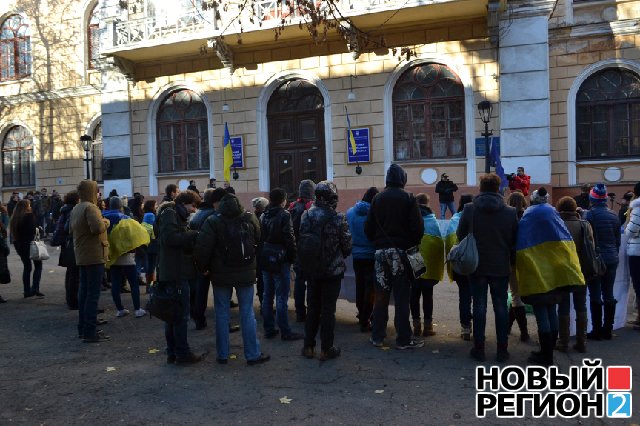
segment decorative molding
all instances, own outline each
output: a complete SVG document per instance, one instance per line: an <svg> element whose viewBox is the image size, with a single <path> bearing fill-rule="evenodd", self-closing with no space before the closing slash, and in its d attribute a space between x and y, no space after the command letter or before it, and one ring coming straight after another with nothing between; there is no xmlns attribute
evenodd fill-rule
<svg viewBox="0 0 640 426"><path fill-rule="evenodd" d="M135 82L136 81L135 74L135 65L132 61L122 58L115 56L111 57L113 61L113 65L115 65L126 78L127 80Z"/></svg>
<svg viewBox="0 0 640 426"><path fill-rule="evenodd" d="M101 92L98 86L92 85L81 86L61 89L52 91L48 91L25 93L0 97L0 107L18 105L28 103L62 99L69 98L100 95Z"/></svg>
<svg viewBox="0 0 640 426"><path fill-rule="evenodd" d="M220 37L215 37L207 40L207 47L215 50L216 54L222 63L225 68L227 68L230 74L234 74L233 73L235 69L233 52L228 44Z"/></svg>
<svg viewBox="0 0 640 426"><path fill-rule="evenodd" d="M616 35L631 34L637 34L640 30L640 20L635 19L633 20L628 20L608 22L581 25L572 27L568 38L596 35L605 35L612 34Z"/></svg>

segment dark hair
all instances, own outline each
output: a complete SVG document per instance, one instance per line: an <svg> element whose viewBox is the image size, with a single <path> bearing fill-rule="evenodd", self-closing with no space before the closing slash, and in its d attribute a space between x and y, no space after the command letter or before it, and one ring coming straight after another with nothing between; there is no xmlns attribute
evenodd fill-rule
<svg viewBox="0 0 640 426"><path fill-rule="evenodd" d="M19 225L23 220L30 206L30 201L25 199L24 199L17 202L10 220L10 229L13 240L17 240L20 236L18 231Z"/></svg>
<svg viewBox="0 0 640 426"><path fill-rule="evenodd" d="M571 197L567 196L563 196L557 203L556 206L556 210L559 212L576 212L577 208L577 204L575 200Z"/></svg>
<svg viewBox="0 0 640 426"><path fill-rule="evenodd" d="M203 196L203 204L205 204L212 207L213 206L214 198L214 193L215 189L213 188L209 188L204 191Z"/></svg>
<svg viewBox="0 0 640 426"><path fill-rule="evenodd" d="M222 187L218 187L214 189L213 188L213 192L211 200L212 204L215 203L220 202L224 196L228 194L226 190Z"/></svg>
<svg viewBox="0 0 640 426"><path fill-rule="evenodd" d="M639 182L635 184L634 187L633 191L634 195L639 196L640 196L640 182Z"/></svg>
<svg viewBox="0 0 640 426"><path fill-rule="evenodd" d="M472 194L464 194L462 195L461 195L459 200L457 212L459 212L463 211L464 207L464 205L472 202L474 198Z"/></svg>
<svg viewBox="0 0 640 426"><path fill-rule="evenodd" d="M362 201L366 202L371 203L373 199L379 192L379 190L375 187L371 187L369 188L368 188L364 195L362 199Z"/></svg>
<svg viewBox="0 0 640 426"><path fill-rule="evenodd" d="M154 213L154 215L156 211L156 207L157 203L155 199L149 199L144 202L143 212L146 213Z"/></svg>
<svg viewBox="0 0 640 426"><path fill-rule="evenodd" d="M270 191L269 196L269 201L271 205L276 206L280 205L281 203L287 199L287 194L285 190L281 188L275 188Z"/></svg>
<svg viewBox="0 0 640 426"><path fill-rule="evenodd" d="M227 194L234 194L235 196L236 192L234 188L230 186L229 186L225 188L224 188Z"/></svg>
<svg viewBox="0 0 640 426"><path fill-rule="evenodd" d="M177 185L173 184L168 184L165 189L165 194L169 197L172 193L177 192Z"/></svg>
<svg viewBox="0 0 640 426"><path fill-rule="evenodd" d="M492 192L496 193L499 192L501 180L499 176L494 173L491 173L480 176L480 192Z"/></svg>
<svg viewBox="0 0 640 426"><path fill-rule="evenodd" d="M79 195L78 191L73 190L64 195L64 201L63 199L64 204L73 205L74 205L78 204L79 200Z"/></svg>
<svg viewBox="0 0 640 426"><path fill-rule="evenodd" d="M419 193L415 198L419 205L429 206L430 197L428 195L428 194L423 193Z"/></svg>
<svg viewBox="0 0 640 426"><path fill-rule="evenodd" d="M513 191L509 196L507 200L507 204L512 207L516 208L517 215L520 219L528 206L528 202L527 199L522 192L518 191Z"/></svg>
<svg viewBox="0 0 640 426"><path fill-rule="evenodd" d="M179 193L175 200L175 204L192 204L197 207L201 201L200 195L195 192L191 190L187 190Z"/></svg>

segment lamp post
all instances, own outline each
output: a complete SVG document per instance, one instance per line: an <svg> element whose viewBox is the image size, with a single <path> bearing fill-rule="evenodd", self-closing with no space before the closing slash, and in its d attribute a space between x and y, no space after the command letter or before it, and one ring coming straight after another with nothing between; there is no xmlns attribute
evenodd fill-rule
<svg viewBox="0 0 640 426"><path fill-rule="evenodd" d="M90 170L90 164L91 160L90 157L90 153L92 145L92 137L85 134L80 137L80 140L83 146L85 152L85 156L84 160L86 167L86 179L91 179Z"/></svg>
<svg viewBox="0 0 640 426"><path fill-rule="evenodd" d="M484 131L481 135L485 138L485 173L490 173L490 156L489 137L492 136L492 131L490 131L488 125L491 119L492 111L492 105L490 101L484 100L486 101L481 101L478 105L478 109L479 115L485 126Z"/></svg>

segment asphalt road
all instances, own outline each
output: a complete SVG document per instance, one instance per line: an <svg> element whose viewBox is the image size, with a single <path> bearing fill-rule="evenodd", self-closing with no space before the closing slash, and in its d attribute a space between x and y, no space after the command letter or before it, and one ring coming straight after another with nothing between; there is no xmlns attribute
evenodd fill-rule
<svg viewBox="0 0 640 426"><path fill-rule="evenodd" d="M261 339L263 351L273 356L271 361L261 366L247 366L242 355L241 335L237 333L231 335L232 353L238 356L226 365L215 364L215 344L213 311L207 310L209 328L196 332L190 324L189 339L195 352L208 354L206 360L194 366L184 367L165 364L163 326L157 319L126 317L117 320L110 294L103 291L100 302L110 323L102 327L113 338L109 343L83 344L76 337L76 311L68 311L64 304L64 269L57 267L57 253L52 249L53 258L45 263L41 288L46 297L42 299L22 299L22 265L14 253L10 258L13 283L0 286L0 293L9 302L0 306L0 424L104 425L123 424L197 425L204 424L420 424L432 425L467 424L514 424L514 420L498 420L493 415L481 420L475 417L475 362L469 356L470 343L460 340L457 307L457 286L444 282L436 286L434 313L437 335L427 338L425 347L411 351L399 351L392 347L375 348L368 343L368 334L360 333L356 324L354 304L342 299L338 302L336 343L343 350L341 358L323 363L300 357L301 343ZM614 341L589 343L587 357L602 358L605 365L632 365L634 382L638 385L640 333L627 328L616 331ZM636 400L633 409L635 420L563 419L517 419L515 424L634 424L640 416L640 397L636 387L632 392ZM511 364L524 366L530 351L537 348L536 340L521 344L516 333L510 340ZM487 366L492 364L495 356L495 338L491 306L487 326ZM582 363L580 353L556 354L557 363L563 372L571 365ZM528 315L530 334L536 335L534 316ZM130 296L123 295L125 306L133 313ZM390 320L388 344L393 344L393 326ZM294 331L302 331L301 324L293 324ZM237 319L237 310L232 310L232 318ZM262 336L261 320L257 321Z"/></svg>

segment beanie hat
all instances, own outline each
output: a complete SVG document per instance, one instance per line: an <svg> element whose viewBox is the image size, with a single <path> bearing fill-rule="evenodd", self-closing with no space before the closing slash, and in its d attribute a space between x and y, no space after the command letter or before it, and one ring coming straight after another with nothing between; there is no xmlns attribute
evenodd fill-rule
<svg viewBox="0 0 640 426"><path fill-rule="evenodd" d="M314 198L314 193L316 188L316 184L311 180L305 179L300 182L298 193L298 197L310 200Z"/></svg>
<svg viewBox="0 0 640 426"><path fill-rule="evenodd" d="M252 199L252 205L254 209L261 208L259 209L264 210L270 201L264 197L257 197Z"/></svg>
<svg viewBox="0 0 640 426"><path fill-rule="evenodd" d="M544 187L540 187L537 191L536 189L531 196L531 200L532 204L543 204L548 202L549 196L549 195L547 191Z"/></svg>
<svg viewBox="0 0 640 426"><path fill-rule="evenodd" d="M598 183L590 190L589 198L592 203L600 203L605 202L606 204L607 198L607 189L604 183Z"/></svg>
<svg viewBox="0 0 640 426"><path fill-rule="evenodd" d="M148 212L149 213L145 213L143 217L143 222L148 224L153 225L155 221L155 214Z"/></svg>

